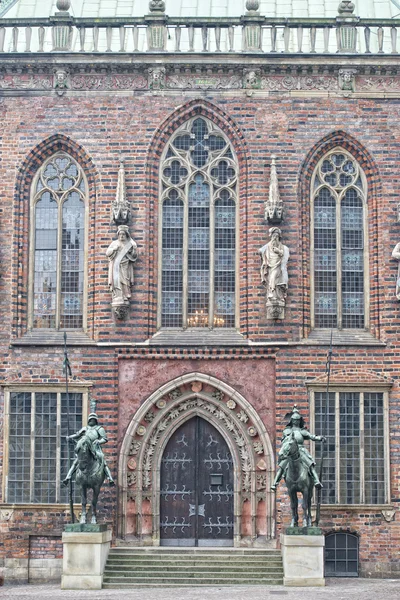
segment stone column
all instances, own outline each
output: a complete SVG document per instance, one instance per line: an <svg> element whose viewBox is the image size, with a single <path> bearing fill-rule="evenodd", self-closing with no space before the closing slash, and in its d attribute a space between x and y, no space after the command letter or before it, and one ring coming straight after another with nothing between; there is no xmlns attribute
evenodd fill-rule
<svg viewBox="0 0 400 600"><path fill-rule="evenodd" d="M102 589L104 571L109 551L112 534L111 530L107 530L107 525L101 525L91 526L85 525L68 525L62 535L63 549L63 565L61 585L61 589ZM89 531L93 527L96 531Z"/></svg>

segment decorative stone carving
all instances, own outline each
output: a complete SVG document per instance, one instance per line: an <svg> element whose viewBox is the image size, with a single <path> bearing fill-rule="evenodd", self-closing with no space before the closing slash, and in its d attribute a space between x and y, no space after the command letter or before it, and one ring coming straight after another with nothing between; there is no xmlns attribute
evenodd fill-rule
<svg viewBox="0 0 400 600"><path fill-rule="evenodd" d="M242 88L242 79L239 75L225 74L209 74L201 75L195 73L191 74L172 74L167 76L166 81L166 87L169 89L201 89L205 90L210 89L238 89Z"/></svg>
<svg viewBox="0 0 400 600"><path fill-rule="evenodd" d="M264 450L262 442L259 440L258 440L253 443L253 447L256 454L261 455L265 454L264 453Z"/></svg>
<svg viewBox="0 0 400 600"><path fill-rule="evenodd" d="M250 12L255 12L259 10L260 3L259 0L246 0L246 10Z"/></svg>
<svg viewBox="0 0 400 600"><path fill-rule="evenodd" d="M149 3L149 11L152 12L165 12L165 2L162 0L151 0Z"/></svg>
<svg viewBox="0 0 400 600"><path fill-rule="evenodd" d="M333 91L338 90L338 79L333 76L328 76L320 75L316 76L312 75L308 76L303 76L287 75L285 76L266 76L261 78L261 88L272 91L290 91L294 90L305 91L312 91L316 90L323 91Z"/></svg>
<svg viewBox="0 0 400 600"><path fill-rule="evenodd" d="M116 197L112 205L112 217L114 222L118 225L127 225L129 220L130 212L130 207L126 195L125 173L124 164L124 158L121 157L120 162L120 166L118 174L118 179L117 186Z"/></svg>
<svg viewBox="0 0 400 600"><path fill-rule="evenodd" d="M69 0L57 0L56 5L57 10L62 12L66 12L69 11L71 5L71 1Z"/></svg>
<svg viewBox="0 0 400 600"><path fill-rule="evenodd" d="M215 389L212 394L212 397L219 401L223 401L222 400L224 396L223 392L221 390Z"/></svg>
<svg viewBox="0 0 400 600"><path fill-rule="evenodd" d="M233 399L229 399L226 403L227 407L231 410L235 409L236 407L236 403Z"/></svg>
<svg viewBox="0 0 400 600"><path fill-rule="evenodd" d="M260 69L252 70L245 68L243 78L243 87L248 90L261 89L261 73Z"/></svg>
<svg viewBox="0 0 400 600"><path fill-rule="evenodd" d="M136 484L137 480L137 475L136 473L132 471L127 474L127 482L128 486L133 486Z"/></svg>
<svg viewBox="0 0 400 600"><path fill-rule="evenodd" d="M148 83L145 77L137 72L132 74L77 74L71 77L71 89L80 90L100 90L104 91L113 90L126 90L143 89L147 88Z"/></svg>
<svg viewBox="0 0 400 600"><path fill-rule="evenodd" d="M353 15L355 8L355 4L350 0L344 0L340 2L338 9L338 14L344 17L351 16Z"/></svg>
<svg viewBox="0 0 400 600"><path fill-rule="evenodd" d="M144 417L145 422L150 423L154 420L155 416L155 414L152 410L148 411Z"/></svg>
<svg viewBox="0 0 400 600"><path fill-rule="evenodd" d="M54 77L50 74L34 74L32 73L16 75L6 73L8 74L0 74L0 89L35 90L35 89L44 90L51 90L54 86Z"/></svg>
<svg viewBox="0 0 400 600"><path fill-rule="evenodd" d="M68 73L66 70L60 69L55 71L54 78L54 88L57 94L57 95L61 96L65 94L68 89Z"/></svg>
<svg viewBox="0 0 400 600"><path fill-rule="evenodd" d="M137 462L135 458L132 457L128 460L127 465L129 470L135 470L137 467Z"/></svg>
<svg viewBox="0 0 400 600"><path fill-rule="evenodd" d="M382 510L382 515L386 522L390 522L394 520L395 514L395 510L393 509L388 509L386 510Z"/></svg>
<svg viewBox="0 0 400 600"><path fill-rule="evenodd" d="M181 390L178 388L177 388L170 392L169 396L171 400L174 400L179 398L182 394Z"/></svg>
<svg viewBox="0 0 400 600"><path fill-rule="evenodd" d="M166 71L165 67L152 67L154 68L149 68L148 72L149 76L149 88L152 90L161 90L165 89L166 85Z"/></svg>
<svg viewBox="0 0 400 600"><path fill-rule="evenodd" d="M354 69L339 69L339 88L343 91L351 92L355 92L355 76L358 70Z"/></svg>
<svg viewBox="0 0 400 600"><path fill-rule="evenodd" d="M141 441L133 440L130 447L129 454L130 455L137 455L140 449L142 443Z"/></svg>
<svg viewBox="0 0 400 600"><path fill-rule="evenodd" d="M112 308L117 319L125 319L128 313L131 295L131 291L134 281L134 264L138 257L137 245L130 236L129 229L125 224L118 227L118 239L112 242L107 250L106 254L109 260L109 273L108 282L112 295Z"/></svg>
<svg viewBox="0 0 400 600"><path fill-rule="evenodd" d="M397 243L392 253L392 257L398 261L399 261L398 271L397 275L396 284L396 297L400 302L400 243Z"/></svg>
<svg viewBox="0 0 400 600"><path fill-rule="evenodd" d="M269 229L270 241L259 250L261 261L261 267L260 271L261 277L261 281L267 291L267 299L266 303L267 311L267 319L284 319L288 282L287 264L289 257L289 248L281 242L281 230L276 227Z"/></svg>
<svg viewBox="0 0 400 600"><path fill-rule="evenodd" d="M195 381L194 381L191 386L192 391L196 393L199 393L202 389L203 385L201 382Z"/></svg>
<svg viewBox="0 0 400 600"><path fill-rule="evenodd" d="M271 166L270 179L269 196L268 200L265 204L265 218L268 223L273 224L280 224L283 219L283 203L280 197L278 178L276 170L276 157L274 154L271 158Z"/></svg>

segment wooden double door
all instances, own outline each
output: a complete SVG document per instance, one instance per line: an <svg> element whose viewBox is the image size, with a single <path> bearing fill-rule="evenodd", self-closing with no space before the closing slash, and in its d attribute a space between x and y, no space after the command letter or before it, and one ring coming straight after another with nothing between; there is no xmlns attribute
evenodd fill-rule
<svg viewBox="0 0 400 600"><path fill-rule="evenodd" d="M160 533L161 545L178 546L233 546L233 463L231 454L223 436L207 421L197 416L180 426L171 437L167 444L161 461L160 520Z"/></svg>

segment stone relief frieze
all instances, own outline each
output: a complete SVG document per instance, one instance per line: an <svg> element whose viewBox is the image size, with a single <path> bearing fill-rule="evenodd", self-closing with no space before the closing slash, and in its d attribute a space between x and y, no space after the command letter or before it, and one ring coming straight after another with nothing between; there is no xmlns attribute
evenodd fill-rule
<svg viewBox="0 0 400 600"><path fill-rule="evenodd" d="M49 73L50 74L0 74L0 89L40 90L51 90L53 87L53 75Z"/></svg>
<svg viewBox="0 0 400 600"><path fill-rule="evenodd" d="M272 91L305 91L309 90L324 91L337 91L339 88L338 79L333 76L311 76L297 76L288 75L284 76L267 76L261 78L261 89Z"/></svg>
<svg viewBox="0 0 400 600"><path fill-rule="evenodd" d="M142 89L147 88L147 81L145 77L139 74L79 74L71 76L71 90L95 90L99 91L118 90L125 90Z"/></svg>
<svg viewBox="0 0 400 600"><path fill-rule="evenodd" d="M367 77L357 77L357 91L381 91L396 92L400 91L400 77L387 77L369 76Z"/></svg>
<svg viewBox="0 0 400 600"><path fill-rule="evenodd" d="M242 88L242 78L238 75L207 75L203 76L190 73L188 74L167 75L166 82L166 88L171 89L199 89L203 90L214 89L238 89Z"/></svg>

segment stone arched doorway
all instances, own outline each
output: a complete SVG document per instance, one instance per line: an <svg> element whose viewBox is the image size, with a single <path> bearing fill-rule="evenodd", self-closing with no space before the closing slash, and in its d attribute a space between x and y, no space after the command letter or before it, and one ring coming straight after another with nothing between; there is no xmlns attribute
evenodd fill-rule
<svg viewBox="0 0 400 600"><path fill-rule="evenodd" d="M228 446L223 436L210 422L199 416L191 416L172 433L163 452L160 468L160 544L170 546L233 546L234 498L234 462Z"/></svg>
<svg viewBox="0 0 400 600"><path fill-rule="evenodd" d="M264 425L251 405L233 388L215 378L199 373L192 373L183 376L163 386L148 398L133 417L123 440L119 465L119 496L118 537L132 538L139 544L161 545L161 526L160 501L162 492L161 479L162 461L166 447L176 431L185 423L196 417L210 424L226 444L232 459L233 507L233 544L236 546L267 542L275 537L274 497L270 490L274 472L274 457L270 440Z"/></svg>

